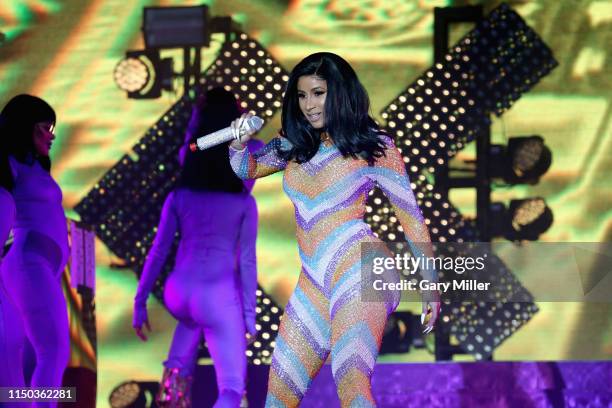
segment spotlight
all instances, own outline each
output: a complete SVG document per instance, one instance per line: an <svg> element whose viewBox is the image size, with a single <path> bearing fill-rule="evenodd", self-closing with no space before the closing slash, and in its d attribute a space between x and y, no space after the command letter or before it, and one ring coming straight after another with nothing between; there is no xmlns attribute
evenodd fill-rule
<svg viewBox="0 0 612 408"><path fill-rule="evenodd" d="M550 228L553 222L553 214L543 198L538 197L519 200L512 200L508 208L501 203L492 203L491 208L492 229L491 236L502 236L507 239L513 241L529 240L532 241L538 240L539 236Z"/></svg>
<svg viewBox="0 0 612 408"><path fill-rule="evenodd" d="M143 59L130 57L122 60L118 63L113 73L114 79L119 88L130 93L137 92L143 89L149 80L150 78L149 68Z"/></svg>
<svg viewBox="0 0 612 408"><path fill-rule="evenodd" d="M160 59L159 52L148 50L146 51L130 51L126 52L126 57L118 63L114 70L113 75L115 82L120 89L126 92L129 98L138 99L152 99L160 97L162 89L167 90L172 90L173 66L173 60L169 58Z"/></svg>
<svg viewBox="0 0 612 408"><path fill-rule="evenodd" d="M507 147L496 145L491 146L491 176L501 178L510 185L521 184L537 184L540 178L550 167L552 160L552 154L550 150L544 143L544 139L541 136L511 137Z"/></svg>
<svg viewBox="0 0 612 408"><path fill-rule="evenodd" d="M127 381L114 388L109 397L109 403L112 408L147 408L147 400L154 401L155 397L159 390L159 383L155 382L147 382ZM147 393L149 394L149 398L147 398Z"/></svg>

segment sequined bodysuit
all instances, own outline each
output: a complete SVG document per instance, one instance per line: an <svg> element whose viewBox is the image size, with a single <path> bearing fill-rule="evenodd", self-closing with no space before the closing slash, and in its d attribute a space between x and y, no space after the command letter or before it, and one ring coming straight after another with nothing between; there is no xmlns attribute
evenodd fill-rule
<svg viewBox="0 0 612 408"><path fill-rule="evenodd" d="M410 186L401 156L389 137L381 135L386 145L385 155L369 167L366 161L343 157L338 149L330 142L323 142L314 157L306 163L287 162L278 157L276 148L280 146L283 150L290 146L286 139L277 137L253 155L246 149L239 151L230 148L230 160L235 173L243 179L262 177L284 169L284 189L294 205L297 224L297 237L302 266L298 284L287 305L276 342L272 363L266 407L287 407L299 405L311 381L331 352L332 371L342 406L375 406L369 382L377 356L386 319L397 304L397 299L387 302L363 302L360 296L361 270L360 266L361 244L365 242L379 242L363 219L366 209L366 195L375 185L382 189L392 204L408 240L417 243L429 242L429 236Z"/></svg>

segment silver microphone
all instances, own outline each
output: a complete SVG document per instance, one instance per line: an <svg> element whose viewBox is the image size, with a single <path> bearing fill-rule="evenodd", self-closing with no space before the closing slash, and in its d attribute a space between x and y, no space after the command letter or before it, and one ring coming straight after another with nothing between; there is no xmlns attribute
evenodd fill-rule
<svg viewBox="0 0 612 408"><path fill-rule="evenodd" d="M225 128L198 138L188 146L193 153L198 149L203 150L235 139L234 133L231 126ZM262 119L257 116L253 116L243 122L241 130L252 133L258 131L263 126L264 122Z"/></svg>

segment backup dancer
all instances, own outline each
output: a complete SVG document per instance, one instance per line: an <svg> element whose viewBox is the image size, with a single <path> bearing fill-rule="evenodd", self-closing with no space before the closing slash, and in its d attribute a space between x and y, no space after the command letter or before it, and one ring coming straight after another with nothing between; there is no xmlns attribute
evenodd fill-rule
<svg viewBox="0 0 612 408"><path fill-rule="evenodd" d="M12 318L13 331L1 334L15 338L21 325L36 354L36 365L30 382L31 387L61 387L63 374L68 362L70 352L67 308L61 285L61 275L68 260L68 244L66 220L62 205L62 191L50 174L49 150L55 137L53 133L56 117L54 110L43 99L23 94L15 97L9 101L0 114L0 140L3 158L0 168L0 179L5 190L10 191L16 210L13 229L14 241L1 266L1 280L22 322ZM13 360L10 364L16 376L23 376L19 355L5 356ZM13 340L7 342L13 350L17 347ZM54 402L34 406L57 406ZM20 381L16 377L11 381Z"/></svg>
<svg viewBox="0 0 612 408"><path fill-rule="evenodd" d="M247 186L234 174L227 160L228 146L223 144L201 152L181 151L182 173L178 188L171 192L165 200L156 236L148 254L135 296L133 326L141 339L146 340L143 325L150 329L146 309L146 301L164 264L176 233L181 233L174 269L165 283L164 295L165 305L178 322L167 358L158 401L161 407L187 407L191 405L190 386L196 362L198 345L204 336L215 367L219 393L215 408L239 407L245 391L247 332L252 339L255 334L255 312L257 281L255 247L257 231L257 210L255 200L250 193L251 183ZM218 88L208 92L202 104L194 110L187 135L187 145L196 137L227 127L241 112L233 94Z"/></svg>

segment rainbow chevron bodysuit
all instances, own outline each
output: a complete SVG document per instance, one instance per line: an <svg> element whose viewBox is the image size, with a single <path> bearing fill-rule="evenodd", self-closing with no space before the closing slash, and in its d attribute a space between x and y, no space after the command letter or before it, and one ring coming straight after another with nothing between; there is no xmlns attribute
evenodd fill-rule
<svg viewBox="0 0 612 408"><path fill-rule="evenodd" d="M290 142L280 137L275 138L259 151L252 154L246 149L240 151L230 148L231 165L238 176L244 179L262 177L284 169L284 189L294 205L297 224L297 238L302 267L297 286L288 303L281 323L273 355L266 407L293 407L298 406L309 385L331 352L332 371L342 407L371 407L376 405L371 393L370 381L388 315L397 307L397 298L389 302L363 302L360 297L361 270L360 259L362 242L379 242L363 219L366 209L366 194L377 185L390 200L409 242L418 243L429 242L429 236L410 186L401 156L389 137L381 135L387 146L384 157L378 158L372 167L364 160L345 158L331 142L322 142L317 152L310 161L301 164L291 161L287 162L277 157L277 147L288 148Z"/></svg>

